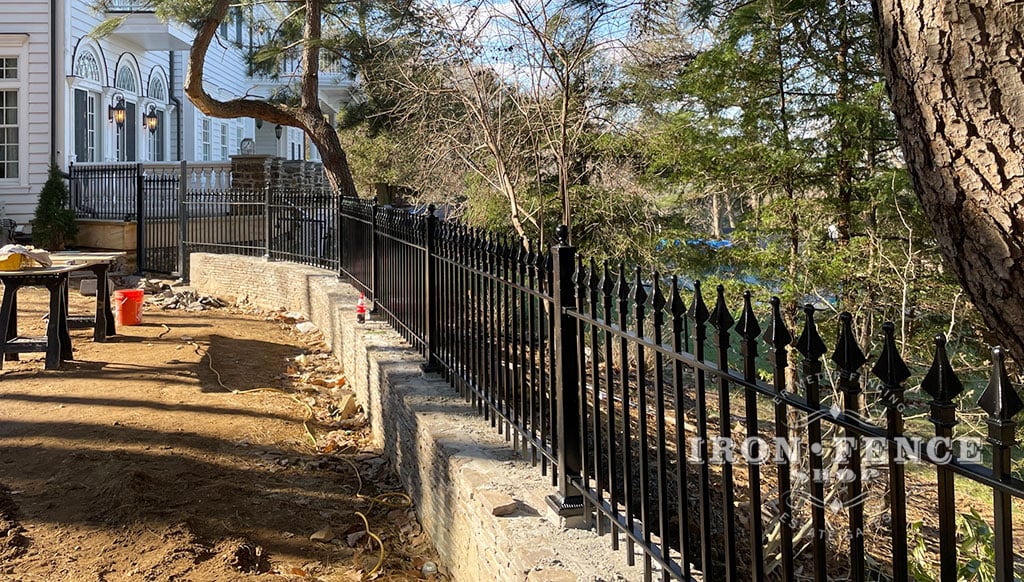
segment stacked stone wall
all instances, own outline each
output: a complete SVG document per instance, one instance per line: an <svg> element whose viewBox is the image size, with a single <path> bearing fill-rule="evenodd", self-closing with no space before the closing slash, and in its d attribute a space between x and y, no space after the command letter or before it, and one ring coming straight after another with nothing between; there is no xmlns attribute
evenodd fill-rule
<svg viewBox="0 0 1024 582"><path fill-rule="evenodd" d="M533 582L641 580L640 568L627 566L625 554L610 550L610 539L587 530L564 529L548 512L545 497L555 491L550 481L510 439L496 430L440 376L421 372L422 358L395 331L372 316L366 324L357 324L355 312L360 292L325 270L257 258L197 253L191 255L190 281L199 292L250 303L268 310L283 309L303 312L317 325L344 368L348 387L354 390L367 415L375 442L383 448L415 503L418 516L442 558L441 567L459 582L529 581Z"/></svg>

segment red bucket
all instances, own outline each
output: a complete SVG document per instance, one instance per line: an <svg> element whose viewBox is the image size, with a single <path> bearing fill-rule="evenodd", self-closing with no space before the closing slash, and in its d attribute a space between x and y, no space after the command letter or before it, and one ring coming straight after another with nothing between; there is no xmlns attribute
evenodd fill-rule
<svg viewBox="0 0 1024 582"><path fill-rule="evenodd" d="M114 291L113 298L117 325L124 326L139 325L142 320L142 312L144 292L142 289L127 289Z"/></svg>

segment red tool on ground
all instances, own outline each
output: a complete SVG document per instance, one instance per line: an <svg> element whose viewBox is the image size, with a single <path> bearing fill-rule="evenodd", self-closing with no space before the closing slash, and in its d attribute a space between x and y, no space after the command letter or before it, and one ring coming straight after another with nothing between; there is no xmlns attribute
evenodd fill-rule
<svg viewBox="0 0 1024 582"><path fill-rule="evenodd" d="M361 324L366 322L366 309L365 296L361 293L356 309L357 318L357 322Z"/></svg>

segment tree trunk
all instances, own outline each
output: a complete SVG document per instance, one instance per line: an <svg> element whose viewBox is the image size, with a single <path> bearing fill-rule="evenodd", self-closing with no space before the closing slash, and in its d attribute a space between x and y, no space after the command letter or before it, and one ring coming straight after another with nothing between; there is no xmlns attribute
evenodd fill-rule
<svg viewBox="0 0 1024 582"><path fill-rule="evenodd" d="M1024 38L1020 33L1024 16L1019 4L994 0L951 2L935 0L874 0L874 13L879 32L882 60L906 162L917 194L930 221L944 257L986 322L1019 363L1024 363L1024 151L1024 79L1021 74Z"/></svg>
<svg viewBox="0 0 1024 582"><path fill-rule="evenodd" d="M850 243L852 225L853 171L850 158L851 144L851 128L845 119L841 122L837 162L836 182L839 206L837 225L838 242L843 246ZM836 58L837 85L835 99L838 105L845 106L850 98L850 75L849 71L850 49L848 22L849 17L847 5L841 1L837 6L839 19L839 41ZM843 289L849 289L848 281L843 281Z"/></svg>
<svg viewBox="0 0 1024 582"><path fill-rule="evenodd" d="M331 123L325 119L318 98L318 77L321 0L306 0L306 17L304 25L302 103L297 107L244 98L222 101L215 99L206 92L203 82L206 54L213 39L231 4L231 0L215 0L206 18L197 25L197 33L190 51L184 89L189 98L202 113L221 118L255 117L267 122L302 128L320 151L326 176L334 190L346 196L357 195L345 152Z"/></svg>

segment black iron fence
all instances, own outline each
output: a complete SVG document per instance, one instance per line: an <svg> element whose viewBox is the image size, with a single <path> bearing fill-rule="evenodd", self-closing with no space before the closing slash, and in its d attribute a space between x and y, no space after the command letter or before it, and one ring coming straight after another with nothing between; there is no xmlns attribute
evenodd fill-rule
<svg viewBox="0 0 1024 582"><path fill-rule="evenodd" d="M173 182L185 190L230 190L232 178L230 162L182 162L144 162L74 163L69 166L70 205L78 218L111 221L136 221L137 211L145 198L153 196L153 192L166 194L174 190L168 186ZM162 201L157 204L158 208L177 208Z"/></svg>
<svg viewBox="0 0 1024 582"><path fill-rule="evenodd" d="M267 253L270 258L295 262L324 268L336 271L339 267L339 238L337 228L340 197L327 190L268 189L267 211L269 243Z"/></svg>
<svg viewBox="0 0 1024 582"><path fill-rule="evenodd" d="M135 206L138 210L136 220L136 233L137 265L140 271L148 271L172 273L179 265L179 250L180 224L179 220L180 202L180 179L173 175L162 174L145 177Z"/></svg>
<svg viewBox="0 0 1024 582"><path fill-rule="evenodd" d="M340 197L329 191L269 188L256 191L246 191L225 187L230 181L229 166L222 163L154 163L74 164L69 167L70 204L79 219L92 219L136 224L137 267L140 272L176 273L187 278L189 252L196 251L262 256L337 270L341 251L338 227Z"/></svg>
<svg viewBox="0 0 1024 582"><path fill-rule="evenodd" d="M176 214L160 202L139 202L142 213L177 226L178 272L187 273L188 252L199 251L261 256L323 267L349 279L414 347L552 480L551 509L566 517L584 517L632 562L640 554L647 573L669 579L956 580L978 569L1003 582L1024 574L1022 521L1012 508L1024 498L1024 483L1013 471L1016 416L1024 407L1007 373L1002 351L993 350L991 378L976 407L962 402L963 387L947 357L944 337L937 337L933 363L907 397L912 374L898 351L891 323L884 327L876 357L870 359L856 341L849 313L827 323L837 333L831 354L818 329L820 316L811 305L787 318L777 298L760 304L749 293L733 308L721 287L709 306L699 283L685 289L679 279L583 259L567 243L567 230L560 229L555 248L540 248L436 218L433 206L420 212L380 207L367 201L303 191L190 190L179 185L177 196L165 188L153 199L177 202ZM965 528L960 502L967 496L992 498ZM166 248L163 231L141 229L140 247ZM984 434L963 430L958 421L969 414L985 418ZM128 209L100 207L116 217Z"/></svg>
<svg viewBox="0 0 1024 582"><path fill-rule="evenodd" d="M993 350L991 378L976 408L962 402L963 386L948 360L944 337L936 338L933 363L919 382L921 396L906 398L911 372L898 351L892 323L884 325L878 356L869 359L854 337L852 315L841 313L831 353L818 330L820 316L810 304L798 313L799 335L789 329L778 298L761 305L747 292L735 315L721 286L709 306L699 283L685 290L678 279L580 259L562 229L554 249L537 249L436 218L344 199L341 204L341 273L375 300L375 306L480 412L549 474L558 491L548 501L561 516L584 516L633 562L639 550L647 573L667 579L739 580L744 579L955 580L989 568L995 580L1009 581L1024 573L1020 513L1015 524L1012 506L1024 498L1024 482L1012 473L1016 414L1024 408L1007 373L1001 349ZM986 507L965 530L961 518L962 497L980 492ZM958 419L967 413L985 416L986 435L959 430ZM920 408L912 431L905 430L908 406Z"/></svg>
<svg viewBox="0 0 1024 582"><path fill-rule="evenodd" d="M264 256L270 259L290 261L337 271L339 267L339 238L336 226L339 215L340 197L329 192L269 189L258 191L188 191L184 193L178 215L180 255L182 259L181 273L188 274L188 253L201 252L236 254L248 256Z"/></svg>
<svg viewBox="0 0 1024 582"><path fill-rule="evenodd" d="M143 174L138 164L121 164L73 164L69 167L70 203L78 218L114 220L134 220L136 215L137 194L142 191Z"/></svg>

